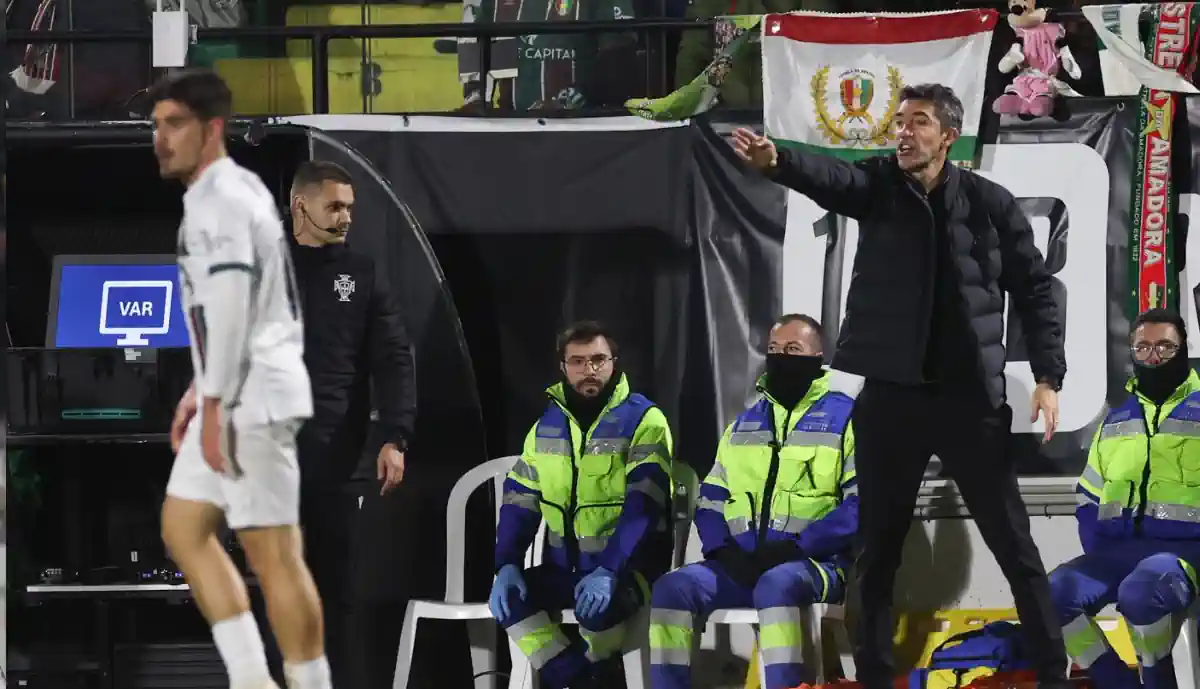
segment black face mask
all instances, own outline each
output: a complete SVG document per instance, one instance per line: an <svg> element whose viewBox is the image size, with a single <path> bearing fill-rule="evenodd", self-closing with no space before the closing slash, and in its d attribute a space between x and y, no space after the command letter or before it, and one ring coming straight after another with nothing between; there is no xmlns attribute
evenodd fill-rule
<svg viewBox="0 0 1200 689"><path fill-rule="evenodd" d="M1161 405L1187 378L1190 372L1190 363L1185 342L1171 359L1153 366L1135 361L1136 381L1137 391L1150 400Z"/></svg>
<svg viewBox="0 0 1200 689"><path fill-rule="evenodd" d="M576 419L585 434L610 399L614 390L620 379L621 373L614 368L613 374L608 381L594 397L589 397L579 392L569 383L564 375L562 379L566 407Z"/></svg>
<svg viewBox="0 0 1200 689"><path fill-rule="evenodd" d="M766 387L771 396L785 407L792 408L805 396L814 381L823 374L822 365L823 361L821 356L807 356L772 353L767 355L767 371Z"/></svg>

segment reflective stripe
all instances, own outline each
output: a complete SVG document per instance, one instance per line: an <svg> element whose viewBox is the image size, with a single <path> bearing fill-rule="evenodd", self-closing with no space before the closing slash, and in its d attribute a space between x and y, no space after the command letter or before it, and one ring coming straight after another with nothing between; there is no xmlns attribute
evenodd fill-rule
<svg viewBox="0 0 1200 689"><path fill-rule="evenodd" d="M667 497L663 490L650 478L645 478L635 483L627 485L627 490L642 493L648 497L657 504L665 506Z"/></svg>
<svg viewBox="0 0 1200 689"><path fill-rule="evenodd" d="M799 664L803 663L802 644L790 644L792 645L761 649L764 665L769 666L783 664Z"/></svg>
<svg viewBox="0 0 1200 689"><path fill-rule="evenodd" d="M566 439L552 438L543 438L539 437L535 439L535 450L538 454L542 454L560 456L570 456L570 444Z"/></svg>
<svg viewBox="0 0 1200 689"><path fill-rule="evenodd" d="M808 432L800 430L793 430L788 434L785 445L796 447L810 447L814 446L827 447L840 450L842 443L841 435L833 433L813 432Z"/></svg>
<svg viewBox="0 0 1200 689"><path fill-rule="evenodd" d="M665 648L658 648L652 646L650 650L650 663L653 665L667 665L690 666L691 656L691 649Z"/></svg>
<svg viewBox="0 0 1200 689"><path fill-rule="evenodd" d="M1176 504L1158 503L1147 503L1145 515L1156 519L1177 521L1195 524L1200 522L1200 507Z"/></svg>
<svg viewBox="0 0 1200 689"><path fill-rule="evenodd" d="M782 533L794 534L798 535L813 521L797 517L781 516L775 516L770 523L770 528Z"/></svg>
<svg viewBox="0 0 1200 689"><path fill-rule="evenodd" d="M1076 495L1077 505L1079 506L1090 505L1099 506L1098 500L1089 494L1084 492L1077 492Z"/></svg>
<svg viewBox="0 0 1200 689"><path fill-rule="evenodd" d="M1103 478L1093 466L1087 465L1080 477L1080 482L1086 484L1085 488L1089 487L1093 489L1102 489L1104 482Z"/></svg>
<svg viewBox="0 0 1200 689"><path fill-rule="evenodd" d="M650 624L654 624L683 627L692 627L694 617L690 611L659 608L651 608Z"/></svg>
<svg viewBox="0 0 1200 689"><path fill-rule="evenodd" d="M517 460L512 470L515 475L521 478L534 482L539 481L537 469L529 464L522 458Z"/></svg>
<svg viewBox="0 0 1200 689"><path fill-rule="evenodd" d="M540 500L537 495L515 491L505 491L503 495L502 505L511 505L535 512L539 512L540 504Z"/></svg>
<svg viewBox="0 0 1200 689"><path fill-rule="evenodd" d="M743 420L735 429L736 432L742 432L757 431L761 429L763 425L762 421L754 420Z"/></svg>
<svg viewBox="0 0 1200 689"><path fill-rule="evenodd" d="M1119 502L1111 502L1100 505L1098 512L1098 519L1104 520L1109 519L1117 519L1121 517L1124 506Z"/></svg>
<svg viewBox="0 0 1200 689"><path fill-rule="evenodd" d="M623 454L630 446L630 440L626 438L606 438L596 439L594 438L589 440L585 446L583 454L602 455Z"/></svg>
<svg viewBox="0 0 1200 689"><path fill-rule="evenodd" d="M587 647L585 657L592 662L598 662L614 656L622 649L626 635L626 624L622 622L604 630L590 630L579 626L579 632Z"/></svg>
<svg viewBox="0 0 1200 689"><path fill-rule="evenodd" d="M1151 667L1171 653L1174 639L1182 623L1182 618L1177 622L1172 615L1167 615L1148 625L1129 625L1132 643L1143 666Z"/></svg>
<svg viewBox="0 0 1200 689"><path fill-rule="evenodd" d="M506 628L507 634L527 657L534 668L541 669L551 660L568 649L568 641L559 626L553 623L546 612L539 612Z"/></svg>
<svg viewBox="0 0 1200 689"><path fill-rule="evenodd" d="M1133 418L1123 421L1109 424L1105 424L1100 433L1100 440L1137 435L1145 434L1147 430L1142 419L1138 418Z"/></svg>
<svg viewBox="0 0 1200 689"><path fill-rule="evenodd" d="M657 455L665 459L669 460L671 455L670 451L664 443L655 443L651 444L645 444L633 445L629 451L629 462L634 463L642 461L652 456Z"/></svg>
<svg viewBox="0 0 1200 689"><path fill-rule="evenodd" d="M1157 432L1192 437L1200 437L1200 422L1189 420L1170 417L1160 423Z"/></svg>
<svg viewBox="0 0 1200 689"><path fill-rule="evenodd" d="M727 525L730 530L731 534L735 536L745 532L750 531L751 527L749 519L742 517L737 517L726 521Z"/></svg>
<svg viewBox="0 0 1200 689"><path fill-rule="evenodd" d="M759 643L765 665L803 663L803 654L802 611L796 606L779 606L759 610Z"/></svg>
<svg viewBox="0 0 1200 689"><path fill-rule="evenodd" d="M1087 669L1110 648L1103 632L1093 619L1085 615L1081 615L1073 620L1063 627L1063 635L1067 653L1081 669Z"/></svg>
<svg viewBox="0 0 1200 689"><path fill-rule="evenodd" d="M702 497L697 500L696 507L697 510L704 509L723 514L724 512L725 501L711 499Z"/></svg>
<svg viewBox="0 0 1200 689"><path fill-rule="evenodd" d="M608 536L588 536L586 537L578 538L577 542L580 552L592 554L602 553L607 545L609 538ZM566 547L563 536L554 531L549 531L547 535L547 543L552 547L561 548Z"/></svg>
<svg viewBox="0 0 1200 689"><path fill-rule="evenodd" d="M709 478L726 483L728 479L728 474L726 469L723 464L718 461L714 465L709 474Z"/></svg>
<svg viewBox="0 0 1200 689"><path fill-rule="evenodd" d="M773 434L769 431L758 431L746 432L736 431L731 434L729 441L730 445L744 446L751 445L769 445L773 439Z"/></svg>
<svg viewBox="0 0 1200 689"><path fill-rule="evenodd" d="M759 624L762 625L788 623L793 623L800 626L804 620L800 609L795 607L773 607L763 609L759 611Z"/></svg>
<svg viewBox="0 0 1200 689"><path fill-rule="evenodd" d="M650 612L649 640L651 665L672 665L689 666L691 659L691 647L693 642L695 618L689 611L653 607Z"/></svg>
<svg viewBox="0 0 1200 689"><path fill-rule="evenodd" d="M856 471L855 455L853 453L843 458L843 475Z"/></svg>
<svg viewBox="0 0 1200 689"><path fill-rule="evenodd" d="M859 493L859 488L857 483L855 483L848 487L842 489L843 498L847 498L853 496L857 496Z"/></svg>

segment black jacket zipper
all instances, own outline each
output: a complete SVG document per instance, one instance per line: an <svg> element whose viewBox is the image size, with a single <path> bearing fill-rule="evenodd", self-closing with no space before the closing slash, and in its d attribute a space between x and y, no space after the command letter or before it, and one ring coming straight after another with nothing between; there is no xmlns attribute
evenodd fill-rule
<svg viewBox="0 0 1200 689"><path fill-rule="evenodd" d="M906 186L920 201L928 214L931 230L927 235L931 241L926 243L927 250L926 255L927 260L932 259L933 263L929 264L925 276L933 276L932 280L927 279L925 292L922 297L924 314L924 327L919 337L920 345L916 351L917 369L917 380L924 380L924 363L929 344L929 338L934 316L932 312L935 299L934 291L938 288L937 281L937 265L938 259L937 240L937 219L931 205L927 194L923 194L912 187L912 182L906 182Z"/></svg>
<svg viewBox="0 0 1200 689"><path fill-rule="evenodd" d="M1148 487L1151 469L1151 447L1152 437L1157 433L1162 407L1162 403L1156 404L1153 427L1153 431L1147 426L1146 441L1147 456L1138 491L1140 502L1138 509L1133 517L1134 534L1140 535L1147 505ZM1143 417L1145 422L1144 408Z"/></svg>
<svg viewBox="0 0 1200 689"><path fill-rule="evenodd" d="M770 446L772 453L759 519L757 545L764 543L766 539L766 532L770 522L773 492L776 484L780 460L780 444L774 421L774 411L772 407L770 420L772 438ZM790 418L793 410L789 410L785 417L783 427L786 434L790 428Z"/></svg>

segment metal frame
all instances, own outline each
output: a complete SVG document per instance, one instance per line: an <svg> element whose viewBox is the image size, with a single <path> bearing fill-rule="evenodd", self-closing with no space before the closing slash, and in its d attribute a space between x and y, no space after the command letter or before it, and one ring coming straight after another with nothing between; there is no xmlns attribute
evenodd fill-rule
<svg viewBox="0 0 1200 689"><path fill-rule="evenodd" d="M665 19L627 19L598 21L550 22L443 23L439 24L343 26L287 26L220 29L198 28L194 33L194 41L232 41L256 39L308 39L312 45L312 88L315 114L327 114L329 110L328 75L328 42L334 39L443 38L474 37L480 42L479 74L490 73L491 43L494 38L511 37L534 34L571 34L609 32L629 32L679 30L705 28L715 25L717 20ZM79 30L58 31L8 31L6 37L7 43L64 43L72 46L78 43L153 43L152 31L146 30L95 31Z"/></svg>

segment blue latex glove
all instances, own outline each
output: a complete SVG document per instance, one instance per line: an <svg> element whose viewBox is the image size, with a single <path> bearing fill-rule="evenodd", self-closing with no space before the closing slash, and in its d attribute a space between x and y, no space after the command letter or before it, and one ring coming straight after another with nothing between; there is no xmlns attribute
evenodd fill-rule
<svg viewBox="0 0 1200 689"><path fill-rule="evenodd" d="M584 619L595 618L604 612L611 603L616 584L616 574L603 568L597 568L582 578L575 588L574 593L576 602L575 611L578 619Z"/></svg>
<svg viewBox="0 0 1200 689"><path fill-rule="evenodd" d="M527 587L519 567L510 564L502 567L498 572L489 597L489 608L494 618L503 623L508 619L511 613L508 601L509 591L515 588L521 600L525 600L527 593Z"/></svg>

